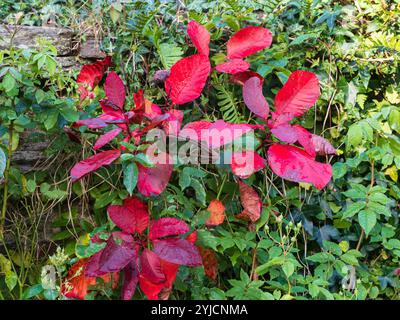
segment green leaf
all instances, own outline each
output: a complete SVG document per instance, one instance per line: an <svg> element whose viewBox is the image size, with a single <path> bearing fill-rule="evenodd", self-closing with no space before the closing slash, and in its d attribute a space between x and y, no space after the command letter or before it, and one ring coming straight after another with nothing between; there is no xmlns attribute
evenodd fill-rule
<svg viewBox="0 0 400 320"><path fill-rule="evenodd" d="M79 120L79 113L75 110L71 108L66 108L68 107L60 109L60 111L61 115L65 118L64 119L71 123L76 121Z"/></svg>
<svg viewBox="0 0 400 320"><path fill-rule="evenodd" d="M356 250L350 250L341 256L340 259L347 264L353 265L354 266L359 264L357 258L361 256L361 254Z"/></svg>
<svg viewBox="0 0 400 320"><path fill-rule="evenodd" d="M281 265L283 265L286 260L287 262L287 259L283 256L279 256L273 258L266 263L261 265L256 268L256 272L258 275L262 275L266 273L268 270L270 268L274 266Z"/></svg>
<svg viewBox="0 0 400 320"><path fill-rule="evenodd" d="M9 73L7 73L4 77L2 81L3 89L4 87L5 92L9 92L14 89L14 88L16 85L16 81L13 76Z"/></svg>
<svg viewBox="0 0 400 320"><path fill-rule="evenodd" d="M169 43L163 43L158 46L158 50L161 61L165 69L170 69L176 62L182 58L183 53L182 49L175 44Z"/></svg>
<svg viewBox="0 0 400 320"><path fill-rule="evenodd" d="M325 252L320 252L305 258L313 262L320 263L333 262L335 259L333 255Z"/></svg>
<svg viewBox="0 0 400 320"><path fill-rule="evenodd" d="M6 156L3 150L2 149L1 147L0 149L0 178L3 177L6 166Z"/></svg>
<svg viewBox="0 0 400 320"><path fill-rule="evenodd" d="M288 260L284 262L282 266L282 270L283 270L287 278L288 278L294 273L295 267L293 263L289 260Z"/></svg>
<svg viewBox="0 0 400 320"><path fill-rule="evenodd" d="M154 165L146 154L142 153L141 153L134 155L134 161L139 163L143 166L149 168L155 167L154 166Z"/></svg>
<svg viewBox="0 0 400 320"><path fill-rule="evenodd" d="M12 271L7 271L5 275L5 281L8 288L11 292L13 290L17 283L18 279L17 275Z"/></svg>
<svg viewBox="0 0 400 320"><path fill-rule="evenodd" d="M44 100L45 96L45 94L43 90L40 89L35 92L35 97L38 104L39 104Z"/></svg>
<svg viewBox="0 0 400 320"><path fill-rule="evenodd" d="M347 165L344 163L340 162L336 162L332 167L333 173L333 177L335 180L338 179L342 178L347 172Z"/></svg>
<svg viewBox="0 0 400 320"><path fill-rule="evenodd" d="M337 244L333 242L324 240L323 243L323 247L327 250L338 256L342 254L342 252L341 247Z"/></svg>
<svg viewBox="0 0 400 320"><path fill-rule="evenodd" d="M33 193L35 191L36 187L37 186L35 181L31 179L30 178L27 182L27 183L26 187L28 192L31 193Z"/></svg>
<svg viewBox="0 0 400 320"><path fill-rule="evenodd" d="M46 61L46 66L48 71L50 75L54 75L56 71L56 68L57 64L55 60L51 57L47 56Z"/></svg>
<svg viewBox="0 0 400 320"><path fill-rule="evenodd" d="M46 120L44 121L44 125L47 131L53 128L57 122L58 118L58 114L59 114L58 110L54 109L48 112Z"/></svg>
<svg viewBox="0 0 400 320"><path fill-rule="evenodd" d="M369 201L381 203L381 204L386 205L389 201L390 203L390 199L387 197L382 193L376 192L377 193L370 194L368 198L369 200Z"/></svg>
<svg viewBox="0 0 400 320"><path fill-rule="evenodd" d="M137 163L132 162L127 164L123 162L123 182L126 189L131 196L135 188L137 184L138 178L138 168L136 164Z"/></svg>
<svg viewBox="0 0 400 320"><path fill-rule="evenodd" d="M194 189L196 194L196 198L201 204L205 206L206 204L206 193L204 187L198 180L194 179L192 179L190 183L190 186Z"/></svg>
<svg viewBox="0 0 400 320"><path fill-rule="evenodd" d="M347 209L343 212L342 217L342 219L344 219L352 217L356 214L361 210L365 208L366 204L366 202L362 201L358 202L353 203L347 207Z"/></svg>
<svg viewBox="0 0 400 320"><path fill-rule="evenodd" d="M355 147L359 145L361 143L363 135L363 132L361 126L358 124L354 124L350 126L350 127L347 134L348 143L353 146Z"/></svg>
<svg viewBox="0 0 400 320"><path fill-rule="evenodd" d="M42 292L43 292L43 288L41 284L37 284L37 285L32 286L26 289L23 294L23 299L29 299L35 296L36 296Z"/></svg>
<svg viewBox="0 0 400 320"><path fill-rule="evenodd" d="M376 213L374 211L366 209L367 210L363 210L358 213L358 217L359 223L364 230L367 236L368 236L370 232L373 228L375 225L377 221Z"/></svg>

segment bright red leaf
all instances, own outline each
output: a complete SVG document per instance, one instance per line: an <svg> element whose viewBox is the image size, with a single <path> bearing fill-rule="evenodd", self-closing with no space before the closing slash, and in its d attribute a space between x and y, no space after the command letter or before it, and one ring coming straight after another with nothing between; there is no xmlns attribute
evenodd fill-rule
<svg viewBox="0 0 400 320"><path fill-rule="evenodd" d="M202 263L201 257L199 253L198 248L186 239L174 238L162 240L153 240L154 245L153 252L157 255L162 259L168 262L180 265L193 266L200 266Z"/></svg>
<svg viewBox="0 0 400 320"><path fill-rule="evenodd" d="M103 166L108 165L115 161L120 156L121 152L120 150L109 150L94 155L86 159L81 161L74 166L71 170L71 177L73 182L77 181L83 177L87 174L96 170Z"/></svg>
<svg viewBox="0 0 400 320"><path fill-rule="evenodd" d="M145 167L139 164L138 165L138 179L137 186L139 191L142 195L146 197L153 196L157 196L163 192L168 183L173 170L173 166L171 157L167 154L164 154L167 159L165 163L161 163L157 164L153 167ZM159 154L162 156L163 154Z"/></svg>
<svg viewBox="0 0 400 320"><path fill-rule="evenodd" d="M220 72L231 74L235 74L243 72L249 69L250 67L250 63L244 60L240 59L232 59L228 61L221 64L216 65L215 69Z"/></svg>
<svg viewBox="0 0 400 320"><path fill-rule="evenodd" d="M275 112L277 115L286 114L291 114L293 118L301 115L305 112L315 103L318 98L320 93L319 88L319 82L317 76L313 73L299 70L292 73L283 87L280 89L275 98Z"/></svg>
<svg viewBox="0 0 400 320"><path fill-rule="evenodd" d="M116 224L119 228L128 233L134 234L137 231L140 235L145 230L146 230L149 224L149 214L147 204L142 202L141 200L135 197L131 197L124 200L123 205L113 205L109 206L107 210L111 220Z"/></svg>
<svg viewBox="0 0 400 320"><path fill-rule="evenodd" d="M181 59L172 66L170 75L165 82L165 88L166 92L174 104L183 104L192 101L200 96L208 77L210 70L210 63L207 56L201 54L197 54Z"/></svg>
<svg viewBox="0 0 400 320"><path fill-rule="evenodd" d="M162 268L161 259L153 252L146 248L145 247L140 258L141 264L141 275L143 276L153 283L158 284L165 282L166 278Z"/></svg>
<svg viewBox="0 0 400 320"><path fill-rule="evenodd" d="M244 209L240 214L235 217L245 220L249 220L252 222L256 222L260 218L261 212L262 203L256 191L251 187L245 183L239 180L239 187L241 203Z"/></svg>
<svg viewBox="0 0 400 320"><path fill-rule="evenodd" d="M265 160L257 153L253 151L248 150L241 151L232 153L231 162L231 168L234 174L242 179L246 179L256 172L263 169L265 166Z"/></svg>
<svg viewBox="0 0 400 320"><path fill-rule="evenodd" d="M105 82L104 87L105 92L108 99L110 101L122 109L125 102L125 88L123 82L117 74L113 71L108 74L108 75Z"/></svg>
<svg viewBox="0 0 400 320"><path fill-rule="evenodd" d="M156 300L160 299L164 300L168 299L169 294L171 290L177 274L180 265L173 264L163 260L160 260L161 268L166 280L162 283L155 283L151 282L151 280L146 277L146 274L141 273L139 279L140 287L149 300Z"/></svg>
<svg viewBox="0 0 400 320"><path fill-rule="evenodd" d="M183 127L180 132L179 136L184 139L189 139L193 141L204 141L209 148L219 148L224 145L231 143L236 139L245 134L256 128L262 128L262 126L256 126L245 124L233 124L220 120L213 123L205 120L201 120L192 122Z"/></svg>
<svg viewBox="0 0 400 320"><path fill-rule="evenodd" d="M208 56L209 54L209 49L210 35L207 29L196 21L190 21L188 25L187 32L191 40L198 51L198 53Z"/></svg>
<svg viewBox="0 0 400 320"><path fill-rule="evenodd" d="M321 189L327 185L332 176L332 169L330 165L317 162L305 151L296 147L287 145L273 144L268 151L268 163L273 172L279 176L290 181L312 183L316 188Z"/></svg>
<svg viewBox="0 0 400 320"><path fill-rule="evenodd" d="M254 53L269 47L272 42L272 34L268 29L260 27L254 26L249 26L240 30L233 35L227 43L227 57L230 59L239 58L243 58Z"/></svg>
<svg viewBox="0 0 400 320"><path fill-rule="evenodd" d="M84 119L76 121L73 125L75 127L86 126L91 129L96 129L103 128L107 126L107 123L103 120L100 118L90 118L88 119Z"/></svg>
<svg viewBox="0 0 400 320"><path fill-rule="evenodd" d="M120 128L116 128L107 132L101 136L99 138L95 143L94 147L93 148L94 150L98 150L99 149L105 145L117 136L122 131Z"/></svg>
<svg viewBox="0 0 400 320"><path fill-rule="evenodd" d="M245 103L249 110L259 117L265 120L268 116L269 112L269 106L263 94L262 89L262 81L257 77L252 77L245 82L243 86L243 98Z"/></svg>
<svg viewBox="0 0 400 320"><path fill-rule="evenodd" d="M151 222L150 228L149 235L148 234L150 240L154 240L166 237L172 236L176 236L184 234L188 232L190 228L185 222L179 219L174 218L170 217L162 218Z"/></svg>
<svg viewBox="0 0 400 320"><path fill-rule="evenodd" d="M89 90L93 90L98 84L101 80L105 71L111 63L111 57L107 56L104 60L100 60L92 64L87 64L82 67L79 74L77 78L77 83L81 84L79 87L80 97L81 101L91 94Z"/></svg>

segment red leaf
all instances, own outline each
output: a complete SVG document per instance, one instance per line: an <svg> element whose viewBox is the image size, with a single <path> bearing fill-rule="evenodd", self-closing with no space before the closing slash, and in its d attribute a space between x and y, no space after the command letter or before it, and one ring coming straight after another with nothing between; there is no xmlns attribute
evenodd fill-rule
<svg viewBox="0 0 400 320"><path fill-rule="evenodd" d="M121 291L121 299L124 300L131 300L136 290L137 284L139 280L139 269L138 264L136 260L132 260L123 270L124 274L124 278Z"/></svg>
<svg viewBox="0 0 400 320"><path fill-rule="evenodd" d="M226 73L231 74L235 74L243 72L249 69L250 67L250 63L244 60L240 59L232 59L222 64L218 64L215 68L217 71Z"/></svg>
<svg viewBox="0 0 400 320"><path fill-rule="evenodd" d="M108 74L108 75L105 82L104 87L105 92L108 99L110 101L122 109L125 102L125 88L123 83L119 76L113 71Z"/></svg>
<svg viewBox="0 0 400 320"><path fill-rule="evenodd" d="M217 277L218 273L218 263L215 252L213 250L204 248L199 246L199 250L201 255L205 273L207 277L215 281Z"/></svg>
<svg viewBox="0 0 400 320"><path fill-rule="evenodd" d="M312 142L312 134L307 130L301 126L296 124L293 127L297 134L297 140L300 145L304 147L304 149L308 154L314 158L316 154L314 148L314 146Z"/></svg>
<svg viewBox="0 0 400 320"><path fill-rule="evenodd" d="M142 234L144 230L148 227L149 223L149 214L147 204L144 203L139 199L135 197L131 197L124 200L124 205L113 205L109 206L107 210L111 220L116 224L119 228L128 233L134 234L136 232Z"/></svg>
<svg viewBox="0 0 400 320"><path fill-rule="evenodd" d="M210 71L210 63L207 56L198 54L181 59L172 66L170 75L165 82L165 88L166 92L174 104L183 104L191 101L199 97L204 87Z"/></svg>
<svg viewBox="0 0 400 320"><path fill-rule="evenodd" d="M187 32L190 38L194 45L197 49L199 54L204 54L202 55L208 56L209 54L209 49L210 35L207 29L196 21L190 21L188 25Z"/></svg>
<svg viewBox="0 0 400 320"><path fill-rule="evenodd" d="M186 238L188 241L194 244L196 243L197 239L197 231L193 231L193 232L189 234Z"/></svg>
<svg viewBox="0 0 400 320"><path fill-rule="evenodd" d="M158 240L154 240L154 245L153 252L157 255L162 259L168 262L180 265L193 266L200 266L202 263L200 254L197 247L187 240L185 239L173 238L175 239Z"/></svg>
<svg viewBox="0 0 400 320"><path fill-rule="evenodd" d="M159 106L153 103L144 97L144 93L143 90L139 90L138 92L133 95L135 104L135 112L138 113L140 112L145 116L150 119L153 119L162 114L161 110Z"/></svg>
<svg viewBox="0 0 400 320"><path fill-rule="evenodd" d="M283 123L283 124L276 126L271 129L271 131L277 138L283 142L291 143L295 143L297 141L298 137L297 133L290 124L286 123Z"/></svg>
<svg viewBox="0 0 400 320"><path fill-rule="evenodd" d="M109 100L105 99L103 99L99 101L101 107L104 113L110 116L120 119L124 119L124 114L122 109Z"/></svg>
<svg viewBox="0 0 400 320"><path fill-rule="evenodd" d="M160 292L164 287L164 283L159 284L153 283L144 276L145 275L140 274L139 279L140 288L149 300L158 300L158 296Z"/></svg>
<svg viewBox="0 0 400 320"><path fill-rule="evenodd" d="M65 297L73 299L79 299L83 300L90 289L88 288L96 285L96 277L89 277L85 275L85 271L87 264L88 259L80 259L74 264L69 269L67 277L62 281L61 286L61 292ZM118 280L119 276L118 273L113 273L111 274L106 274L101 277L106 284L112 281L113 288L116 288L118 284Z"/></svg>
<svg viewBox="0 0 400 320"><path fill-rule="evenodd" d="M174 109L168 110L165 114L169 115L169 118L165 122L163 125L164 130L167 135L170 135L177 136L179 133L183 119L183 112L180 110Z"/></svg>
<svg viewBox="0 0 400 320"><path fill-rule="evenodd" d="M330 142L325 139L324 138L317 135L312 134L312 142L315 152L319 155L323 155L332 154L336 155L337 153L336 149L330 144Z"/></svg>
<svg viewBox="0 0 400 320"><path fill-rule="evenodd" d="M190 229L188 225L183 221L179 219L167 217L165 218L161 218L157 220L151 222L150 230L148 235L151 241L161 238L171 236L176 236L187 233Z"/></svg>
<svg viewBox="0 0 400 320"><path fill-rule="evenodd" d="M213 199L210 203L207 209L210 213L210 216L205 223L206 223L206 226L212 227L217 226L223 223L225 218L225 207L221 201L217 199Z"/></svg>
<svg viewBox="0 0 400 320"><path fill-rule="evenodd" d="M281 177L290 181L312 183L316 188L321 189L327 185L331 178L332 174L332 169L330 165L317 162L308 154L304 150L291 146L287 145L273 144L268 151L268 159L269 165L274 173Z"/></svg>
<svg viewBox="0 0 400 320"><path fill-rule="evenodd" d="M120 156L121 152L120 150L109 150L96 154L93 156L81 161L74 166L71 170L71 174L72 182L79 180L87 174L96 170L103 166L108 165L115 161Z"/></svg>
<svg viewBox="0 0 400 320"><path fill-rule="evenodd" d="M269 112L269 106L262 92L262 81L257 77L252 77L245 82L243 86L243 98L246 105L249 109L251 111L259 117L265 120L267 119Z"/></svg>
<svg viewBox="0 0 400 320"><path fill-rule="evenodd" d="M255 222L260 218L261 212L261 208L262 204L260 199L256 191L251 187L245 183L239 180L239 185L240 197L242 205L244 209L243 212L236 216L238 218Z"/></svg>
<svg viewBox="0 0 400 320"><path fill-rule="evenodd" d="M107 241L107 245L102 251L99 261L99 273L107 272L117 272L122 270L131 260L136 260L138 252L138 247L133 238L129 234L122 232L114 232Z"/></svg>
<svg viewBox="0 0 400 320"><path fill-rule="evenodd" d="M145 274L141 273L139 279L140 287L149 300L157 300L158 298L163 299L167 299L170 291L171 290L176 277L177 272L179 268L179 265L174 264L167 262L163 260L160 261L161 268L166 280L162 283L154 283L149 279L147 278Z"/></svg>
<svg viewBox="0 0 400 320"><path fill-rule="evenodd" d="M82 67L79 74L77 78L77 83L84 85L79 87L79 91L81 92L81 101L90 93L86 88L93 90L98 84L101 80L105 71L111 63L111 57L107 56L104 60L100 60L92 64L87 64Z"/></svg>
<svg viewBox="0 0 400 320"><path fill-rule="evenodd" d="M287 113L292 114L292 118L302 115L305 112L315 103L319 95L319 84L317 76L313 73L299 70L292 73L285 84L276 95L274 104L275 104L276 115Z"/></svg>
<svg viewBox="0 0 400 320"><path fill-rule="evenodd" d="M236 152L232 153L231 162L231 168L234 174L242 179L246 179L252 175L253 173L263 169L265 166L265 161L258 153L248 150L244 150L246 151Z"/></svg>
<svg viewBox="0 0 400 320"><path fill-rule="evenodd" d="M209 148L218 148L226 144L230 143L241 136L247 133L255 128L254 126L246 124L233 124L222 121L224 120L219 120L213 123L203 120L195 121L188 124L181 130L179 136L184 139L188 138L189 139L195 141L204 141Z"/></svg>
<svg viewBox="0 0 400 320"><path fill-rule="evenodd" d="M122 131L120 128L116 128L116 129L111 130L99 137L99 138L96 142L93 148L95 150L97 150L102 147L116 137Z"/></svg>
<svg viewBox="0 0 400 320"><path fill-rule="evenodd" d="M254 53L269 47L272 42L272 34L268 29L260 27L254 26L249 26L240 30L233 35L227 43L227 57L230 59L239 58L243 58Z"/></svg>
<svg viewBox="0 0 400 320"><path fill-rule="evenodd" d="M160 154L160 156L165 155L167 160L166 159L166 163L155 164L155 167L148 168L138 164L138 180L137 184L139 192L146 197L151 196L157 196L163 192L168 183L173 170L173 166L171 157L167 154Z"/></svg>
<svg viewBox="0 0 400 320"><path fill-rule="evenodd" d="M90 119L85 119L76 121L73 125L75 127L86 126L91 129L96 129L103 128L107 126L107 123L103 120L100 118L88 118Z"/></svg>
<svg viewBox="0 0 400 320"><path fill-rule="evenodd" d="M264 81L264 78L260 75L257 73L253 71L247 71L243 72L237 73L230 77L230 82L235 83L240 85L244 85L245 82L249 79L253 77L255 77L259 78L261 83Z"/></svg>
<svg viewBox="0 0 400 320"><path fill-rule="evenodd" d="M141 274L146 278L153 283L157 284L165 282L166 278L161 265L161 259L153 252L146 248L143 251L140 259L141 263Z"/></svg>
<svg viewBox="0 0 400 320"><path fill-rule="evenodd" d="M101 276L109 272L117 272L121 270L131 261L137 259L138 250L139 248L132 237L132 236L127 233L121 232L113 232L107 241L106 247L89 258L86 270L85 271L86 276Z"/></svg>

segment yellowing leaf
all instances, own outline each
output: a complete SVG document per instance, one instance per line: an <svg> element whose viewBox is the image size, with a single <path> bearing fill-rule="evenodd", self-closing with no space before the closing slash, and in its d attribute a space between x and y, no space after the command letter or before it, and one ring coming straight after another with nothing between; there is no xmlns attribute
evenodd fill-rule
<svg viewBox="0 0 400 320"><path fill-rule="evenodd" d="M392 166L388 168L385 171L385 175L391 176L389 177L395 182L397 182L398 178L398 174L396 166Z"/></svg>

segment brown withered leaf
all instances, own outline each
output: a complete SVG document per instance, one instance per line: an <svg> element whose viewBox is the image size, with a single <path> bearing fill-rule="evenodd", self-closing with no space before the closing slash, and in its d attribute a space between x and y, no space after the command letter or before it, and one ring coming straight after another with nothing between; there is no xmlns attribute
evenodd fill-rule
<svg viewBox="0 0 400 320"><path fill-rule="evenodd" d="M245 183L239 180L239 184L240 196L241 202L244 209L240 214L236 216L237 218L250 221L255 223L260 217L262 204L260 199L256 191L251 187Z"/></svg>

